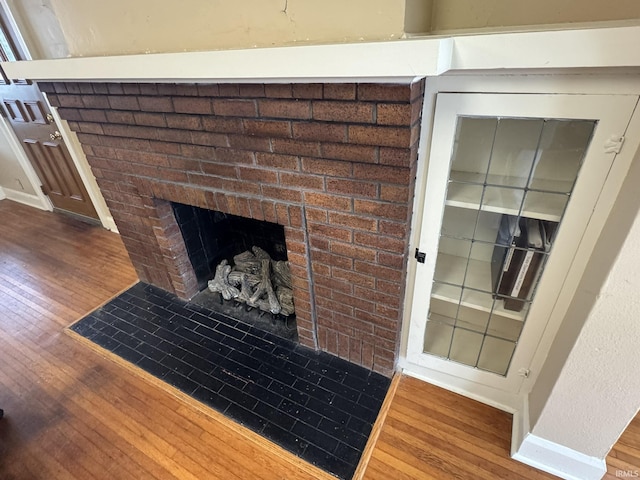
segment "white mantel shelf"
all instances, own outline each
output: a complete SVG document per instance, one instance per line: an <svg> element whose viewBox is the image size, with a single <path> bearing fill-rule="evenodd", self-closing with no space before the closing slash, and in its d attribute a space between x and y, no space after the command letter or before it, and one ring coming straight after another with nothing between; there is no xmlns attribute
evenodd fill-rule
<svg viewBox="0 0 640 480"><path fill-rule="evenodd" d="M102 81L121 82L142 81L165 82L272 82L303 81L342 82L351 80L366 81L410 81L416 77L435 76L451 72L480 71L545 71L554 69L640 67L640 26L536 32L489 34L448 37L425 37L381 42L301 46L196 52L39 60L3 63L6 74L11 78L24 78L43 81Z"/></svg>

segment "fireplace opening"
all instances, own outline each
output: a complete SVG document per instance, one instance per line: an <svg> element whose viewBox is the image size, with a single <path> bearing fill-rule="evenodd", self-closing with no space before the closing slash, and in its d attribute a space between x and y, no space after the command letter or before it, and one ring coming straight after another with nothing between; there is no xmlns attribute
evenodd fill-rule
<svg viewBox="0 0 640 480"><path fill-rule="evenodd" d="M284 227L270 222L251 219L184 204L172 202L173 212L183 237L187 252L197 280L200 293L193 297L192 302L291 340L297 341L297 332L291 280L288 263Z"/></svg>

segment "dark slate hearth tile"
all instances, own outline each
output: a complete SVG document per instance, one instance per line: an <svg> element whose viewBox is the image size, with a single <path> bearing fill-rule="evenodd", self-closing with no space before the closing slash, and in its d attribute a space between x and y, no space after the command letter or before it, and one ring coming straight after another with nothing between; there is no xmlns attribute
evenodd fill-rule
<svg viewBox="0 0 640 480"><path fill-rule="evenodd" d="M138 327L128 322L123 319L119 319L122 320L117 324L117 328L135 338L135 334L139 331Z"/></svg>
<svg viewBox="0 0 640 480"><path fill-rule="evenodd" d="M225 385L219 392L222 396L228 399L232 404L236 404L241 406L244 408L251 409L258 403L257 399L230 385Z"/></svg>
<svg viewBox="0 0 640 480"><path fill-rule="evenodd" d="M376 373L371 371L367 385L367 394L374 396L385 396L388 390L390 384L390 380L382 375Z"/></svg>
<svg viewBox="0 0 640 480"><path fill-rule="evenodd" d="M98 335L93 336L93 342L110 351L112 351L120 345L116 340L106 335L101 331Z"/></svg>
<svg viewBox="0 0 640 480"><path fill-rule="evenodd" d="M180 299L153 286L139 283L72 326L73 330L214 409L219 411L295 454L340 478L351 478L355 470L390 382L387 378L323 352L317 352L243 322Z"/></svg>
<svg viewBox="0 0 640 480"><path fill-rule="evenodd" d="M292 386L297 379L294 375L292 375L277 367L267 363L263 363L259 368L260 372L281 383L287 386Z"/></svg>
<svg viewBox="0 0 640 480"><path fill-rule="evenodd" d="M349 465L357 465L360 459L362 453L361 449L356 449L349 446L343 443L340 443L334 452L333 451L334 455L340 459L345 463Z"/></svg>
<svg viewBox="0 0 640 480"><path fill-rule="evenodd" d="M135 339L140 341L140 345L157 346L164 342L161 338L156 336L152 333L150 333L144 330L139 330L132 335Z"/></svg>
<svg viewBox="0 0 640 480"><path fill-rule="evenodd" d="M310 399L309 395L303 392L298 391L277 381L273 381L270 385L270 390L274 391L286 399L287 399L300 404L306 404Z"/></svg>
<svg viewBox="0 0 640 480"><path fill-rule="evenodd" d="M346 424L351 416L350 414L340 410L336 408L332 405L328 404L314 398L310 398L307 403L306 406L313 411L318 413L323 416L330 418L339 423Z"/></svg>
<svg viewBox="0 0 640 480"><path fill-rule="evenodd" d="M181 374L176 371L169 371L163 376L164 381L177 388L185 393L190 394L194 392L199 385L194 381Z"/></svg>
<svg viewBox="0 0 640 480"><path fill-rule="evenodd" d="M285 412L295 418L313 427L317 427L323 418L319 413L287 399L283 399L278 408L280 411Z"/></svg>
<svg viewBox="0 0 640 480"><path fill-rule="evenodd" d="M127 295L123 294L119 297L117 297L109 303L114 307L116 307L123 310L128 311L133 308L133 305L129 303L125 300L126 296Z"/></svg>
<svg viewBox="0 0 640 480"><path fill-rule="evenodd" d="M277 423L283 429L290 430L298 419L284 414L271 405L268 404L261 401L257 401L259 402L251 409L257 414L270 423Z"/></svg>
<svg viewBox="0 0 640 480"><path fill-rule="evenodd" d="M221 381L225 385L229 385L241 390L248 384L247 380L240 377L236 375L222 367L218 367L209 374L214 378Z"/></svg>
<svg viewBox="0 0 640 480"><path fill-rule="evenodd" d="M214 409L220 412L224 412L227 409L231 402L227 399L223 397L216 392L210 390L204 386L198 386L191 396L196 399L204 403Z"/></svg>
<svg viewBox="0 0 640 480"><path fill-rule="evenodd" d="M321 377L319 380L319 385L324 388L328 390L337 394L337 395L353 402L357 401L361 394L360 392L353 389L347 385L337 382L327 377Z"/></svg>
<svg viewBox="0 0 640 480"><path fill-rule="evenodd" d="M252 351L252 357L264 364L281 369L286 363L285 361L276 357L272 355L271 350L267 348L257 347Z"/></svg>
<svg viewBox="0 0 640 480"><path fill-rule="evenodd" d="M313 445L309 445L305 452L304 458L311 463L322 469L339 477L340 478L351 478L355 470L354 466L347 463L342 460L334 454L329 453ZM357 468L357 461L355 465Z"/></svg>
<svg viewBox="0 0 640 480"><path fill-rule="evenodd" d="M323 376L317 373L306 368L289 362L285 362L285 364L281 367L284 371L293 375L297 378L301 379L313 384L319 384L323 377Z"/></svg>
<svg viewBox="0 0 640 480"><path fill-rule="evenodd" d="M131 349L135 349L141 342L138 340L129 333L118 330L112 337L124 345L125 345Z"/></svg>
<svg viewBox="0 0 640 480"><path fill-rule="evenodd" d="M289 431L282 428L278 425L274 423L267 423L262 430L262 435L266 438L281 446L289 451L306 459L304 453L309 444Z"/></svg>
<svg viewBox="0 0 640 480"><path fill-rule="evenodd" d="M224 413L239 423L259 433L266 424L267 421L250 409L248 409L234 403L231 403L227 408Z"/></svg>
<svg viewBox="0 0 640 480"><path fill-rule="evenodd" d="M194 354L189 351L186 355L181 358L181 360L194 367L194 368L207 373L212 371L217 365L213 362L209 360Z"/></svg>
<svg viewBox="0 0 640 480"><path fill-rule="evenodd" d="M365 393L362 393L357 401L358 405L359 405L374 412L376 415L380 407L379 398L376 398Z"/></svg>
<svg viewBox="0 0 640 480"><path fill-rule="evenodd" d="M225 349L219 348L217 349L212 349L208 351L204 358L209 361L210 361L217 366L221 364L229 350L225 351Z"/></svg>
<svg viewBox="0 0 640 480"><path fill-rule="evenodd" d="M241 351L248 354L250 353L253 359L253 351L260 349L265 350L269 352L272 350L273 346L267 341L263 339L254 337L255 336L246 333L241 341L245 346Z"/></svg>
<svg viewBox="0 0 640 480"><path fill-rule="evenodd" d="M340 370L336 368L331 366L324 362L315 360L311 360L307 365L306 368L310 370L334 381L340 383L346 377L346 372Z"/></svg>
<svg viewBox="0 0 640 480"><path fill-rule="evenodd" d="M194 369L194 367L171 355L167 355L159 362L170 370L181 374L187 377Z"/></svg>
<svg viewBox="0 0 640 480"><path fill-rule="evenodd" d="M360 419L355 416L351 416L348 421L347 426L350 430L355 432L365 437L366 439L371 432L372 428L372 424Z"/></svg>
<svg viewBox="0 0 640 480"><path fill-rule="evenodd" d="M337 440L301 422L297 422L291 430L294 434L309 440L310 444L327 452L332 452L337 448L338 444Z"/></svg>
<svg viewBox="0 0 640 480"><path fill-rule="evenodd" d="M258 370L262 363L251 355L253 351L249 355L244 353L237 350L232 350L227 356L227 358L236 362L241 365L254 371Z"/></svg>
<svg viewBox="0 0 640 480"><path fill-rule="evenodd" d="M170 371L168 368L161 364L156 360L145 357L136 363L138 366L149 373L159 378L165 377L163 376Z"/></svg>
<svg viewBox="0 0 640 480"><path fill-rule="evenodd" d="M200 386L204 387L211 391L216 393L220 391L225 384L223 382L209 374L198 370L193 370L189 376L189 378L195 382Z"/></svg>
<svg viewBox="0 0 640 480"><path fill-rule="evenodd" d="M166 352L162 349L162 345L159 346L159 348L143 341L136 348L136 350L149 358L158 362L166 355Z"/></svg>
<svg viewBox="0 0 640 480"><path fill-rule="evenodd" d="M210 353L219 355L224 357L229 354L233 350L229 346L209 339L205 339L199 344L209 350ZM208 353L206 358L210 358Z"/></svg>
<svg viewBox="0 0 640 480"><path fill-rule="evenodd" d="M268 388L259 384L251 382L246 385L243 390L244 393L251 396L272 407L276 409L283 399L279 395L272 391Z"/></svg>
<svg viewBox="0 0 640 480"><path fill-rule="evenodd" d="M85 336L94 332L93 325L96 320L92 317L86 317L87 322L83 321L75 324L70 328L80 335Z"/></svg>
<svg viewBox="0 0 640 480"><path fill-rule="evenodd" d="M114 334L118 331L115 327L111 325L105 324L101 322L100 326L96 325L99 329L102 334L108 337L113 337Z"/></svg>
<svg viewBox="0 0 640 480"><path fill-rule="evenodd" d="M111 351L128 361L135 364L145 356L130 347L123 344L121 344Z"/></svg>
<svg viewBox="0 0 640 480"><path fill-rule="evenodd" d="M292 387L295 389L305 393L312 397L316 398L325 403L332 404L336 394L319 386L306 381L302 379L298 378Z"/></svg>
<svg viewBox="0 0 640 480"><path fill-rule="evenodd" d="M254 348L252 346L245 343L232 337L224 336L221 340L225 345L233 350L237 350L248 354L252 352Z"/></svg>
<svg viewBox="0 0 640 480"><path fill-rule="evenodd" d="M185 309L184 305L177 303L173 303L164 307L167 311L184 316L188 317L192 312L190 312Z"/></svg>
<svg viewBox="0 0 640 480"><path fill-rule="evenodd" d="M201 335L203 340L201 342L208 340L218 342L225 338L225 335L221 332L214 329L215 325L200 325L195 328L195 332Z"/></svg>

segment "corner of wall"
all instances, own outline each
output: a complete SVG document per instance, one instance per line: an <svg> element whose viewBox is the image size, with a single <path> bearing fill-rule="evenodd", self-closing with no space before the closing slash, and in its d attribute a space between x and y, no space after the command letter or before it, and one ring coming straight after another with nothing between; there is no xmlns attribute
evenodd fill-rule
<svg viewBox="0 0 640 480"><path fill-rule="evenodd" d="M637 186L640 181L640 150L635 155L621 189L596 245L572 302L554 340L544 364L537 379L530 392L530 423L535 426L573 347L575 344L599 297L610 272L616 263L618 255L636 218L640 213L640 199L637 195Z"/></svg>
<svg viewBox="0 0 640 480"><path fill-rule="evenodd" d="M432 15L434 0L405 0L404 32L409 35L430 33L432 24Z"/></svg>

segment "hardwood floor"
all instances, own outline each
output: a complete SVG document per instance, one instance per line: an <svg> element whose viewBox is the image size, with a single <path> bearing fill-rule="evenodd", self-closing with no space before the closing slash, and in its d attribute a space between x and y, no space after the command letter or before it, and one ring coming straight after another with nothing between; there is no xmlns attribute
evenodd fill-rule
<svg viewBox="0 0 640 480"><path fill-rule="evenodd" d="M622 478L636 478L640 476L640 416L636 416L630 423L610 452L607 458L607 473L602 480L612 480Z"/></svg>
<svg viewBox="0 0 640 480"><path fill-rule="evenodd" d="M534 469L510 458L511 415L488 406L410 377L403 377L395 394L367 468L365 478L370 480L447 479L505 479L524 480L553 479L557 477Z"/></svg>
<svg viewBox="0 0 640 480"><path fill-rule="evenodd" d="M330 476L149 377L65 334L63 329L137 280L118 235L56 214L41 212L6 200L0 202L0 406L7 416L0 421L0 480L115 479L330 479ZM400 378L386 418L376 444L369 450L370 460L358 470L357 478L372 480L437 479L531 479L556 478L509 459L511 415L405 376ZM640 463L640 427L634 421L610 456L610 478L615 478L616 469L635 470Z"/></svg>

